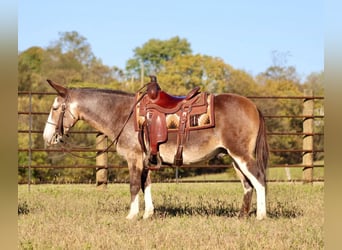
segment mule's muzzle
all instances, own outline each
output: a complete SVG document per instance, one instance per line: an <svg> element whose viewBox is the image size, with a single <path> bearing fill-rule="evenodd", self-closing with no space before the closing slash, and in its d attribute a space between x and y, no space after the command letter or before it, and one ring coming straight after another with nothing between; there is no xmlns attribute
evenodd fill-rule
<svg viewBox="0 0 342 250"><path fill-rule="evenodd" d="M64 143L63 138L63 136L57 133L55 133L51 138L51 139L46 141L46 146L49 146L54 145L60 143Z"/></svg>

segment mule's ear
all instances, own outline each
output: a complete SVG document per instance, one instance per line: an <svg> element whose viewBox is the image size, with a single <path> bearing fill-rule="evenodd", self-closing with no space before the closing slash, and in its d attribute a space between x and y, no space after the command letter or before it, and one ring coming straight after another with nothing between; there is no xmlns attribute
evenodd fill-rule
<svg viewBox="0 0 342 250"><path fill-rule="evenodd" d="M55 89L60 96L64 98L67 95L68 89L57 83L56 83L49 79L47 79L47 81L50 85L51 87Z"/></svg>

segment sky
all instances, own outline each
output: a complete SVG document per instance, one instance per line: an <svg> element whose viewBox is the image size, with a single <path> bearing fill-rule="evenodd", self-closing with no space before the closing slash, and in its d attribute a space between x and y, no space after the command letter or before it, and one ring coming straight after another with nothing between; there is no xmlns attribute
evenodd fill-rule
<svg viewBox="0 0 342 250"><path fill-rule="evenodd" d="M47 47L59 38L59 32L76 31L87 39L95 56L102 60L103 64L124 69L127 61L134 56L134 49L141 46L151 39L167 40L175 36L186 39L190 43L193 54L199 54L222 58L226 63L237 69L241 69L255 76L275 64L283 66L294 66L301 79L314 72L321 72L324 68L324 8L323 1L314 0L260 1L196 0L146 0L142 1L124 0L73 1L67 0L52 1L34 0L30 1L18 0L18 51L21 52L33 46Z"/></svg>

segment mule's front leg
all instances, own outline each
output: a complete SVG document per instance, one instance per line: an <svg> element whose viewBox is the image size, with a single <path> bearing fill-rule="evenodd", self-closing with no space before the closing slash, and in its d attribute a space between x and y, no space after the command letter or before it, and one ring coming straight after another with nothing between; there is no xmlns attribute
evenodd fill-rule
<svg viewBox="0 0 342 250"><path fill-rule="evenodd" d="M131 198L130 209L129 214L125 217L128 219L132 219L136 217L138 215L139 211L139 193L141 186L141 174L142 172L140 167L140 169L134 164L128 164L129 168L130 182L130 190Z"/></svg>
<svg viewBox="0 0 342 250"><path fill-rule="evenodd" d="M148 169L144 169L142 173L141 181L143 189L144 194L145 206L145 211L143 217L143 219L146 219L152 216L154 212L154 208L152 200L151 191L151 183L150 172Z"/></svg>
<svg viewBox="0 0 342 250"><path fill-rule="evenodd" d="M138 194L140 189L140 185L138 186L135 184L130 183L130 186L131 200L129 213L126 217L126 219L132 219L136 217L138 215L139 211L139 194Z"/></svg>

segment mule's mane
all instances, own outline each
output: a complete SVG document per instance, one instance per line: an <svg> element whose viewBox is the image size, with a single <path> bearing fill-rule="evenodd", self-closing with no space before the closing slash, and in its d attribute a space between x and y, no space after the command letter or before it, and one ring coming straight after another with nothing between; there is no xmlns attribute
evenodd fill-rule
<svg viewBox="0 0 342 250"><path fill-rule="evenodd" d="M101 89L95 88L86 87L84 88L70 88L70 90L80 90L88 92L88 91L93 92L101 93L112 94L128 96L134 96L134 94L133 93L129 93L121 90L105 89Z"/></svg>

